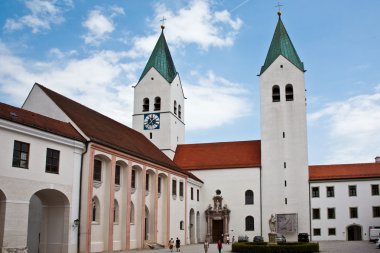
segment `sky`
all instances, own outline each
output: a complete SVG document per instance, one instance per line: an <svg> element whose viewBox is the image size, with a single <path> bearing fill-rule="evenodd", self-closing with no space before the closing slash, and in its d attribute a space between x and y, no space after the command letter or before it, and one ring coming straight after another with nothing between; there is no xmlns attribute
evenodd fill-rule
<svg viewBox="0 0 380 253"><path fill-rule="evenodd" d="M131 127L133 104L133 87L137 82L160 34L161 19L165 17L165 35L177 70L180 76L186 98L184 113L186 128L186 143L196 143L253 140L260 139L260 122L259 71L265 60L278 18L277 13L277 1L266 0L95 0L1 0L0 8L0 102L21 107L35 81ZM374 162L374 156L380 156L380 18L379 14L380 1L368 0L311 1L299 0L282 0L282 20L299 56L304 63L306 70L309 164L324 164Z"/></svg>

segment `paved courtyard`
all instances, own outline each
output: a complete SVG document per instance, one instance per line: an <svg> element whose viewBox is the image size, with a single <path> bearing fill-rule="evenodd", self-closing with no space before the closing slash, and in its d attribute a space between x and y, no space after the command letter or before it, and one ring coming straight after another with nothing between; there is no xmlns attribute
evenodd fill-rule
<svg viewBox="0 0 380 253"><path fill-rule="evenodd" d="M320 252L323 253L380 253L380 249L376 249L375 244L367 241L330 241L328 242L320 242ZM181 253L203 253L203 245L201 244L182 246ZM130 253L134 252L143 253L161 253L165 252L166 253L171 252L167 249L162 249L158 250L138 250L124 251L121 253ZM216 244L210 244L208 253L218 253L217 249ZM231 245L227 245L223 245L222 253L231 252Z"/></svg>

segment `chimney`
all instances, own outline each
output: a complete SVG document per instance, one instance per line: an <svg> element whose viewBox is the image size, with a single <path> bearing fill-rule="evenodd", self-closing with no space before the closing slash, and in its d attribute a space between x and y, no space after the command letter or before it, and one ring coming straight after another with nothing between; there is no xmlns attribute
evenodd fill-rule
<svg viewBox="0 0 380 253"><path fill-rule="evenodd" d="M375 163L380 163L380 156L376 156L375 159Z"/></svg>

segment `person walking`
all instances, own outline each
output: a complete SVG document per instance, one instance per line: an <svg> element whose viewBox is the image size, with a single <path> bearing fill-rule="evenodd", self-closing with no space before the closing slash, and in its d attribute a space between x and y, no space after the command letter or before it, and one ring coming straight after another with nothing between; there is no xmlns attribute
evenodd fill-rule
<svg viewBox="0 0 380 253"><path fill-rule="evenodd" d="M233 235L232 239L232 243L236 242L235 241L235 237Z"/></svg>
<svg viewBox="0 0 380 253"><path fill-rule="evenodd" d="M169 248L172 253L173 251L174 241L172 237L169 241Z"/></svg>
<svg viewBox="0 0 380 253"><path fill-rule="evenodd" d="M180 239L177 237L175 245L176 245L176 251L179 252L180 252Z"/></svg>
<svg viewBox="0 0 380 253"><path fill-rule="evenodd" d="M207 253L208 252L209 244L207 240L205 240L204 245L204 252Z"/></svg>
<svg viewBox="0 0 380 253"><path fill-rule="evenodd" d="M228 235L226 237L226 242L229 246L230 240L230 239Z"/></svg>
<svg viewBox="0 0 380 253"><path fill-rule="evenodd" d="M222 246L222 242L220 239L217 243L218 252L221 253Z"/></svg>

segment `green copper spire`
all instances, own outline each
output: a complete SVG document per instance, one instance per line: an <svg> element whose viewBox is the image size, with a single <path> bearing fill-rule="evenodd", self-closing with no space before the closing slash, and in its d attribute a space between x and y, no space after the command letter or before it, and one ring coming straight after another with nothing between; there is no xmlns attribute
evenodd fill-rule
<svg viewBox="0 0 380 253"><path fill-rule="evenodd" d="M163 31L165 26L161 25L162 31L160 36L148 61L141 76L139 80L140 81L152 67L156 69L170 84L175 77L177 73L166 41Z"/></svg>
<svg viewBox="0 0 380 253"><path fill-rule="evenodd" d="M304 66L299 57L282 22L281 17L281 13L279 10L278 14L279 18L271 44L264 64L261 69L260 74L261 75L277 58L281 55L287 59L298 68L302 71L305 71Z"/></svg>

